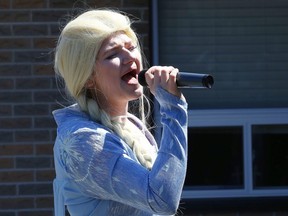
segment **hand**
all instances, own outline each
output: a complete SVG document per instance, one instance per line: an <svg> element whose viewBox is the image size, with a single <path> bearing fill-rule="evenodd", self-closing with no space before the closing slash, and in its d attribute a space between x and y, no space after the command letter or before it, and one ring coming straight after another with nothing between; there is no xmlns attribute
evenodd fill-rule
<svg viewBox="0 0 288 216"><path fill-rule="evenodd" d="M176 78L177 74L179 71L178 69L171 66L154 66L150 68L149 68L145 74L145 78L149 88L152 94L154 95L157 87L160 86L167 91L172 94L178 97L182 97L182 94L178 88L176 82Z"/></svg>

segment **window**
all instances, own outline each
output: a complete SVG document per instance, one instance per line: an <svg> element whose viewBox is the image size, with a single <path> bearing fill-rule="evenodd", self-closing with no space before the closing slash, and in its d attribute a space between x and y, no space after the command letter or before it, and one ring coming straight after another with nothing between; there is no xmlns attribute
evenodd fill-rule
<svg viewBox="0 0 288 216"><path fill-rule="evenodd" d="M181 71L189 71L195 73L208 73L214 76L215 84L211 90L201 89L182 89L189 104L189 129L188 133L189 151L188 169L183 198L253 197L264 196L288 196L288 117L288 72L288 1L276 0L265 0L260 3L256 0L242 1L212 0L203 1L193 0L155 0L153 4L153 64L177 66Z"/></svg>
<svg viewBox="0 0 288 216"><path fill-rule="evenodd" d="M203 127L205 128L190 127L188 132L189 136L188 139L191 144L192 142L189 153L189 163L185 185L186 185L192 189L216 189L239 188L244 188L243 155L243 147L242 142L243 128L239 126L233 127L224 127Z"/></svg>
<svg viewBox="0 0 288 216"><path fill-rule="evenodd" d="M253 164L253 186L255 189L284 188L288 188L288 129L288 125L252 125L252 142Z"/></svg>
<svg viewBox="0 0 288 216"><path fill-rule="evenodd" d="M189 129L188 133L189 151L188 169L183 196L185 198L237 197L256 196L287 196L288 192L288 175L286 171L288 170L288 110L280 108L278 109L243 109L237 110L233 109L229 110L189 110Z"/></svg>
<svg viewBox="0 0 288 216"><path fill-rule="evenodd" d="M287 71L288 65L288 1L276 0L265 0L260 3L256 0L244 1L210 0L206 1L190 0L158 0L158 42L159 49L157 61L163 65L173 65L184 71L199 73L211 73L215 79L215 84L212 91L184 89L185 96L190 101L189 105L191 109L247 108L288 108L288 100L282 100L288 96L288 75Z"/></svg>

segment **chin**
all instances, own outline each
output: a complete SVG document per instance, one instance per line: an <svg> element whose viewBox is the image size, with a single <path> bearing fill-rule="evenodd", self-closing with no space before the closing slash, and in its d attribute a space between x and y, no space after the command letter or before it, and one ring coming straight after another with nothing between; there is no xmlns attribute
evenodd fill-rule
<svg viewBox="0 0 288 216"><path fill-rule="evenodd" d="M143 94L143 89L142 85L140 89L139 87L138 89L134 91L132 100L136 100L140 98Z"/></svg>
<svg viewBox="0 0 288 216"><path fill-rule="evenodd" d="M134 100L139 99L143 94L143 92L135 94L135 96Z"/></svg>
<svg viewBox="0 0 288 216"><path fill-rule="evenodd" d="M139 87L135 92L141 96L138 97L142 96L143 92L143 86L139 85Z"/></svg>

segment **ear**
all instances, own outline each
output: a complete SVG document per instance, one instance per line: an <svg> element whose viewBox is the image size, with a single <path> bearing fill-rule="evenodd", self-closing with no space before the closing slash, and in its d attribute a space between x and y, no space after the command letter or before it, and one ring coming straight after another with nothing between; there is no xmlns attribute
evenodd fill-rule
<svg viewBox="0 0 288 216"><path fill-rule="evenodd" d="M95 81L91 78L89 78L85 84L86 85L84 85L86 89L93 89L95 86Z"/></svg>

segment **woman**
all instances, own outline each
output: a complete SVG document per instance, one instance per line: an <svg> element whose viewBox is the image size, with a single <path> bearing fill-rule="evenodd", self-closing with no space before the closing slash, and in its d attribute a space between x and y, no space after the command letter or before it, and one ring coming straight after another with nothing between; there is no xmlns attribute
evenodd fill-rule
<svg viewBox="0 0 288 216"><path fill-rule="evenodd" d="M71 216L106 215L171 215L176 213L178 207L186 172L187 154L187 105L183 96L176 86L176 77L178 70L172 67L164 67L156 66L149 68L145 75L150 90L160 104L161 122L163 126L163 133L159 149L153 137L145 125L143 102L143 88L138 82L138 75L142 68L142 61L137 36L131 28L129 19L120 13L108 10L93 10L84 13L68 23L64 28L61 34L57 45L55 57L55 71L63 78L67 90L71 97L75 100L75 104L53 112L54 117L58 127L54 150L56 177L54 181L54 193L55 215L60 216L64 215L66 205ZM128 112L129 101L140 100L139 111L142 121L134 115Z"/></svg>

